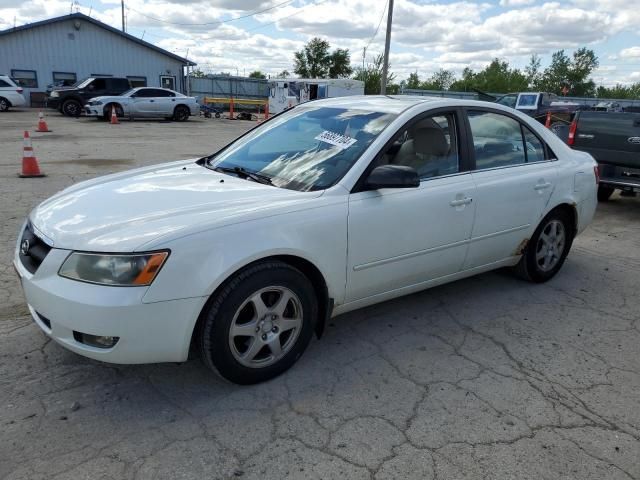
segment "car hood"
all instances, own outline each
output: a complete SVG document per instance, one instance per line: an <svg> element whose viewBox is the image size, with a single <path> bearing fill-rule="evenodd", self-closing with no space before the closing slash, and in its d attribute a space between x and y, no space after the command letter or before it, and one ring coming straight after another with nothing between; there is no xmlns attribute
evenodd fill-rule
<svg viewBox="0 0 640 480"><path fill-rule="evenodd" d="M299 192L262 184L213 171L189 160L139 169L99 178L75 185L57 194L36 207L30 215L30 220L36 231L56 248L91 251L114 252L127 252L139 250L146 244L163 239L169 240L191 233L264 216L272 211L302 208L305 201L320 196L323 192Z"/></svg>

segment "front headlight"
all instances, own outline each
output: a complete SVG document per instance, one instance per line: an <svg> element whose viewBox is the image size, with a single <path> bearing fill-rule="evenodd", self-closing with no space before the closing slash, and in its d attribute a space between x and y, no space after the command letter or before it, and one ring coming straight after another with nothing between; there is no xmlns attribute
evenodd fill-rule
<svg viewBox="0 0 640 480"><path fill-rule="evenodd" d="M92 106L98 106L103 104L103 102L101 101L91 101L88 103Z"/></svg>
<svg viewBox="0 0 640 480"><path fill-rule="evenodd" d="M59 92L57 91L53 91L50 93L50 97L55 98L59 97Z"/></svg>
<svg viewBox="0 0 640 480"><path fill-rule="evenodd" d="M169 255L168 250L154 253L132 254L97 254L77 252L73 252L65 261L58 272L60 276L75 280L104 285L115 286L145 286L151 284Z"/></svg>

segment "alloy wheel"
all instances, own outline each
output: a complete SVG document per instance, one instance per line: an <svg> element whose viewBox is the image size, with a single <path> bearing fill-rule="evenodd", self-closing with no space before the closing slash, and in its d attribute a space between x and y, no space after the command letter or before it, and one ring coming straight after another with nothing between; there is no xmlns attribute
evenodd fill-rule
<svg viewBox="0 0 640 480"><path fill-rule="evenodd" d="M229 346L232 354L237 361L244 366L252 368L261 368L274 364L285 356L294 346L302 328L303 320L303 313L300 300L296 294L288 288L277 286L270 286L259 290L247 298L236 311L229 330Z"/></svg>
<svg viewBox="0 0 640 480"><path fill-rule="evenodd" d="M562 257L565 247L566 237L564 224L560 220L553 219L547 223L540 234L536 247L536 261L537 265L543 272L547 272L553 269L558 263Z"/></svg>

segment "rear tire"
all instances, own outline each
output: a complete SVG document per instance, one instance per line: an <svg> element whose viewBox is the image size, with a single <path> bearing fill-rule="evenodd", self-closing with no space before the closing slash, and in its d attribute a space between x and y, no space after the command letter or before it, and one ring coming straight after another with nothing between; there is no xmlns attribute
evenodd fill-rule
<svg viewBox="0 0 640 480"><path fill-rule="evenodd" d="M599 202L604 202L608 201L615 190L614 188L601 185L598 186L597 197Z"/></svg>
<svg viewBox="0 0 640 480"><path fill-rule="evenodd" d="M568 213L560 209L556 209L550 212L541 222L528 243L524 253L515 269L516 274L525 280L536 283L543 283L554 277L563 265L570 250L575 234L575 228Z"/></svg>
<svg viewBox="0 0 640 480"><path fill-rule="evenodd" d="M182 105L178 105L174 110L173 119L176 121L183 122L188 120L190 115L190 111L189 110L186 106Z"/></svg>
<svg viewBox="0 0 640 480"><path fill-rule="evenodd" d="M9 110L10 106L10 105L9 101L4 98L0 97L0 112L4 112Z"/></svg>
<svg viewBox="0 0 640 480"><path fill-rule="evenodd" d="M317 322L318 306L313 286L307 277L298 270L285 263L277 261L265 261L243 269L228 280L208 303L201 315L196 342L204 363L212 370L227 380L239 384L254 384L268 380L281 374L295 363L309 344Z"/></svg>

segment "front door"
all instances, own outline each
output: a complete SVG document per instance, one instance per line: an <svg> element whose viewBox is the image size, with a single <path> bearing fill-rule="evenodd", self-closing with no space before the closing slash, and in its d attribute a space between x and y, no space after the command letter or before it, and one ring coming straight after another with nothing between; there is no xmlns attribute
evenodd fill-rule
<svg viewBox="0 0 640 480"><path fill-rule="evenodd" d="M363 191L350 194L348 222L347 302L353 301L414 285L436 278L456 273L462 268L472 229L475 207L475 188L470 172L465 171L464 151L459 148L459 117L454 111L422 116L403 129L374 162L370 169L383 164L405 165L418 170L422 183L416 188Z"/></svg>
<svg viewBox="0 0 640 480"><path fill-rule="evenodd" d="M478 110L470 110L468 116L475 153L476 169L472 175L476 186L476 218L465 268L472 268L500 261L520 254L541 219L555 186L557 173L555 166L542 140L527 127L514 118L503 113Z"/></svg>

